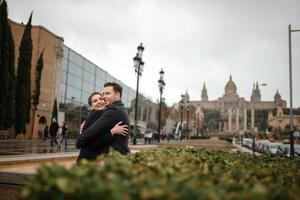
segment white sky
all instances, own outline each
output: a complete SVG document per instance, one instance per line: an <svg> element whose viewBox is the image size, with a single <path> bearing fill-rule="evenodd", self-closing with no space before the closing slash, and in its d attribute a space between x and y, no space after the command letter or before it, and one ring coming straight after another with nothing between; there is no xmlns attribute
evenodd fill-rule
<svg viewBox="0 0 300 200"><path fill-rule="evenodd" d="M84 0L53 0L49 1L33 0L8 0L9 16L13 20L26 23L31 11L34 11L32 24L44 26L55 34L64 38L65 44L134 89L136 89L136 77L133 67L133 58L136 53L136 49L141 41L145 47L143 58L145 65L140 84L140 92L155 101L159 97L158 82L160 69L164 68L166 87L163 95L169 105L180 100L180 95L187 90L192 100L200 100L201 90L205 81L210 101L216 99L224 94L224 88L231 74L236 85L239 96L249 100L254 82L267 83L266 87L261 87L262 100L272 100L277 89L289 105L288 33L288 24L292 24L292 29L300 29L300 0L294 0ZM300 107L300 32L292 33L293 57L293 107Z"/></svg>

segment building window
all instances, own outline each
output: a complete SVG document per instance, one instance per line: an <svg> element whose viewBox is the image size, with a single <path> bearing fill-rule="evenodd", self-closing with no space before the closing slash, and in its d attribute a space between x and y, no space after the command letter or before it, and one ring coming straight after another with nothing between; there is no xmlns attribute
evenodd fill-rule
<svg viewBox="0 0 300 200"><path fill-rule="evenodd" d="M81 78L82 76L83 71L81 67L71 62L69 64L69 73L70 73L76 76Z"/></svg>
<svg viewBox="0 0 300 200"><path fill-rule="evenodd" d="M81 90L73 87L71 86L67 86L67 97L66 97L69 103L72 100L70 99L75 99L73 100L77 103L79 103L81 99Z"/></svg>
<svg viewBox="0 0 300 200"><path fill-rule="evenodd" d="M76 88L81 89L82 87L82 80L79 78L70 74L69 73L68 80L68 85Z"/></svg>
<svg viewBox="0 0 300 200"><path fill-rule="evenodd" d="M83 62L83 57L73 51L70 51L70 56L69 57L70 61L80 66L82 66Z"/></svg>
<svg viewBox="0 0 300 200"><path fill-rule="evenodd" d="M89 71L84 71L83 80L88 82L92 84L94 84L95 80L94 82L95 78L95 75L88 72Z"/></svg>
<svg viewBox="0 0 300 200"><path fill-rule="evenodd" d="M82 88L85 92L90 93L94 92L94 84L91 84L85 81L83 81L83 88Z"/></svg>
<svg viewBox="0 0 300 200"><path fill-rule="evenodd" d="M62 83L66 83L66 77L67 75L65 71L61 71L60 78L62 79L60 79Z"/></svg>

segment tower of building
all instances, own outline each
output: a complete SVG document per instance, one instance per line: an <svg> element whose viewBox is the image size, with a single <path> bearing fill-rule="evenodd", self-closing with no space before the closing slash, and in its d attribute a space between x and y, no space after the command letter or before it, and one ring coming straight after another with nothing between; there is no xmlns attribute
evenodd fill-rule
<svg viewBox="0 0 300 200"><path fill-rule="evenodd" d="M276 102L280 102L281 100L281 95L279 94L278 89L277 90L274 96L274 101Z"/></svg>
<svg viewBox="0 0 300 200"><path fill-rule="evenodd" d="M277 88L276 94L274 96L274 101L277 106L282 106L281 103L282 101L281 96L278 91L278 90Z"/></svg>
<svg viewBox="0 0 300 200"><path fill-rule="evenodd" d="M258 83L257 81L256 84L254 82L253 87L251 98L251 101L260 102L261 100L261 94Z"/></svg>
<svg viewBox="0 0 300 200"><path fill-rule="evenodd" d="M208 96L206 87L205 83L204 83L201 95L201 100L204 101L208 101Z"/></svg>

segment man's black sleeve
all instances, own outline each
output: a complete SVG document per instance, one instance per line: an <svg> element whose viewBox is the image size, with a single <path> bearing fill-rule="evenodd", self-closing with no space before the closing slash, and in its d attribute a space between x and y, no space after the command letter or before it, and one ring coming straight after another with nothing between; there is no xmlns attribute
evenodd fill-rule
<svg viewBox="0 0 300 200"><path fill-rule="evenodd" d="M90 147L94 149L101 148L106 146L114 141L113 135L111 134L110 130L104 133L100 133L101 135L101 136L94 139L89 145Z"/></svg>
<svg viewBox="0 0 300 200"><path fill-rule="evenodd" d="M114 126L113 122L113 118L115 111L114 109L109 109L105 111L100 118L95 121L92 126L91 126L82 132L82 133L78 138L76 142L76 147L79 148L83 147L90 143L91 142L96 138L100 136L101 133L105 133L109 132L112 127ZM112 135L106 134L107 138L113 137Z"/></svg>

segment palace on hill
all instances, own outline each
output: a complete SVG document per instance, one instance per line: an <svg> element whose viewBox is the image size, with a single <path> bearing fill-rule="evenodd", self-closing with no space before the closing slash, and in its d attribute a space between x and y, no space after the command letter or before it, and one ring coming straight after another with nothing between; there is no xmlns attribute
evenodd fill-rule
<svg viewBox="0 0 300 200"><path fill-rule="evenodd" d="M191 105L196 107L196 110L200 112L204 109L219 110L223 119L223 125L219 127L220 131L228 132L242 130L246 131L248 128L254 129L255 125L255 110L271 110L275 109L279 107L286 108L286 101L281 98L281 96L277 90L274 96L274 101L261 101L261 92L258 83L254 84L250 100L248 102L244 97L240 97L237 93L237 89L236 85L232 79L231 75L229 79L225 86L225 92L222 97L215 100L209 100L208 96L208 92L204 83L201 95L201 100L191 101L190 102ZM247 112L251 112L251 117L250 128L247 124ZM184 99L190 100L188 95L186 92Z"/></svg>

